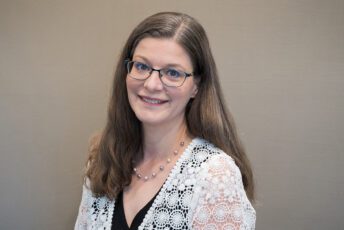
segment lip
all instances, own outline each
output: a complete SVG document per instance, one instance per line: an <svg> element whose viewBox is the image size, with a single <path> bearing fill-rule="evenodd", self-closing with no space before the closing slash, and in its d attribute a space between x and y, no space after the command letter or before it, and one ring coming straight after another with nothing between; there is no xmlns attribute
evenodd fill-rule
<svg viewBox="0 0 344 230"><path fill-rule="evenodd" d="M159 106L166 103L169 100L165 100L157 98L150 97L139 95L138 96L141 100L143 102L146 104L154 106Z"/></svg>

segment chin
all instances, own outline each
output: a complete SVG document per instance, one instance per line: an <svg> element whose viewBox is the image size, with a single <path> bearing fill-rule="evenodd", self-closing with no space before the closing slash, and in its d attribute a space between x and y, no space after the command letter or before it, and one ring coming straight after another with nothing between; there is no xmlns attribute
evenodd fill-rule
<svg viewBox="0 0 344 230"><path fill-rule="evenodd" d="M164 123L162 120L157 120L156 118L152 119L146 118L139 118L138 116L139 121L144 125L146 125L155 126L160 125Z"/></svg>
<svg viewBox="0 0 344 230"><path fill-rule="evenodd" d="M162 120L159 115L157 113L149 112L145 112L141 111L139 112L135 112L135 114L138 120L143 123L152 124L158 123L162 122L163 118Z"/></svg>

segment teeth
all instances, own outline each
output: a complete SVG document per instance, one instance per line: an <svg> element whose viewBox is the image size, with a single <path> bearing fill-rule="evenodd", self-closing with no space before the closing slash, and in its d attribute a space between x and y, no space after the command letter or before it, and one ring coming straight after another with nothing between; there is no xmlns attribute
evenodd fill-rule
<svg viewBox="0 0 344 230"><path fill-rule="evenodd" d="M153 104L159 104L163 102L160 100L150 99L146 98L142 98L145 102Z"/></svg>

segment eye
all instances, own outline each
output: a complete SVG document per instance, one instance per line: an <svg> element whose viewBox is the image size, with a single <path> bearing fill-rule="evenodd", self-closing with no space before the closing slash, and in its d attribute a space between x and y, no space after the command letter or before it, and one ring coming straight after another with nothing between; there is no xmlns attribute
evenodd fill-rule
<svg viewBox="0 0 344 230"><path fill-rule="evenodd" d="M147 65L143 63L139 62L134 62L134 66L137 71L149 71L150 69L151 68Z"/></svg>
<svg viewBox="0 0 344 230"><path fill-rule="evenodd" d="M171 78L180 78L182 76L181 72L177 71L179 70L171 69L167 69L163 72L165 72L165 75Z"/></svg>

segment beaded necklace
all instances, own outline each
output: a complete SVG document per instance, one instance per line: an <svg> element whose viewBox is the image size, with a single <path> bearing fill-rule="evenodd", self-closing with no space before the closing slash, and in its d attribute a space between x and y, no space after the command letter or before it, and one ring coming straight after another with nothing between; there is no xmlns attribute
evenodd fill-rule
<svg viewBox="0 0 344 230"><path fill-rule="evenodd" d="M164 171L164 170L168 164L172 161L171 158L171 156L170 156L165 160L164 164L159 165L158 169L154 171L149 175L142 175L139 171L137 167L133 167L133 172L139 180L144 180L145 182L149 180L153 179L156 177L158 173ZM180 150L184 145L185 144L184 140L183 140L179 142L179 148L173 151L172 157L178 155ZM185 134L185 130L183 133Z"/></svg>

